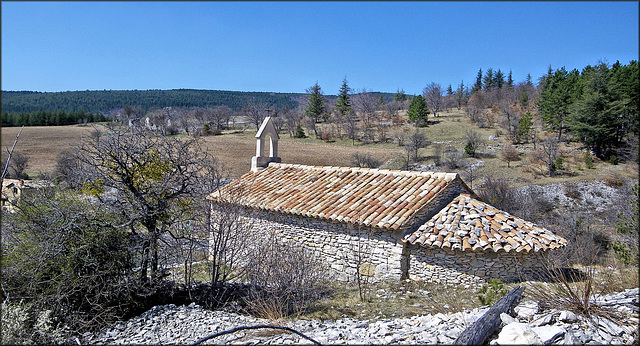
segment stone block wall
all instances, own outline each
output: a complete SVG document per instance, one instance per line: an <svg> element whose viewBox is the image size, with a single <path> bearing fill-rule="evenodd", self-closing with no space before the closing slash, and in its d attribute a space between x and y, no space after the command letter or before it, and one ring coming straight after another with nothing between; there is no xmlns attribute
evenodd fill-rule
<svg viewBox="0 0 640 346"><path fill-rule="evenodd" d="M278 233L283 241L302 245L306 249L310 250L326 264L332 278L341 281L354 281L356 277L356 271L369 276L373 276L377 279L399 281L402 275L401 264L403 244L401 240L402 232L374 231L366 227L349 229L347 225L340 223L334 223L311 218L261 211L250 211L247 216L257 232L273 231Z"/></svg>
<svg viewBox="0 0 640 346"><path fill-rule="evenodd" d="M437 248L427 248L412 245L409 247L410 255L408 273L410 279L446 284L470 284L474 285L488 282L492 277L505 282L513 282L525 279L534 279L544 272L544 266L538 254L481 252L478 253L446 250Z"/></svg>

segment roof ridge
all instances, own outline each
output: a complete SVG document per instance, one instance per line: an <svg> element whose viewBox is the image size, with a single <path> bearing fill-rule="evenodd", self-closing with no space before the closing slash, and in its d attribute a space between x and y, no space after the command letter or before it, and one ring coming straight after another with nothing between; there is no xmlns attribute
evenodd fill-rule
<svg viewBox="0 0 640 346"><path fill-rule="evenodd" d="M455 172L444 172L422 171L397 170L387 169L358 167L352 166L317 166L288 163L279 163L271 162L268 167L281 168L291 168L315 170L333 170L345 172L346 171L353 171L372 172L382 174L392 174L397 175L402 174L410 176L432 176L436 178L444 178L447 182L454 179L460 175Z"/></svg>

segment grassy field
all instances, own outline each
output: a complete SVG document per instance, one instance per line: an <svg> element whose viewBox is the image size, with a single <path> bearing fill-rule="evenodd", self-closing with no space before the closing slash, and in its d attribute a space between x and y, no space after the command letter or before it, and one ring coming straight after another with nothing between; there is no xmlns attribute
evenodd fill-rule
<svg viewBox="0 0 640 346"><path fill-rule="evenodd" d="M482 167L478 172L479 176L505 177L515 186L569 181L607 179L638 179L638 167L636 163L630 162L613 165L594 159L595 169L585 169L582 159L583 151L579 143L565 143L561 148L561 154L565 163L565 169L553 177L546 177L544 165L531 164L528 158L533 149L533 144L518 145L522 160L513 162L507 168L507 163L500 158L500 150L508 141L505 135L490 141L489 137L496 134L496 128L482 129L473 124L462 112L454 109L440 114L438 118L430 118L433 124L426 128L421 129L433 144L419 153L422 158L421 164L433 164L435 144L439 144L443 147L451 146L464 153L465 134L469 129L479 133L485 142L478 159L468 159L473 162L482 161ZM315 138L292 139L286 134L282 134L279 143L279 154L283 162L323 166L351 166L353 153L367 154L379 161L385 163L383 167L395 169L401 168L400 162L404 152L402 148L392 143L377 143L367 144L337 139L329 143ZM76 146L89 136L94 127L74 125L55 127L25 127L19 140L16 150L30 158L27 174L36 178L40 173L50 173L54 171L57 154L63 150ZM251 159L255 154L255 130L249 129L243 132L225 131L224 135L203 137L202 141L207 150L221 161L232 177L237 177L249 171ZM2 155L4 156L14 140L19 128L2 128ZM405 125L408 134L412 130L409 125ZM464 171L459 167L458 172Z"/></svg>
<svg viewBox="0 0 640 346"><path fill-rule="evenodd" d="M79 145L83 139L89 138L90 134L94 129L90 126L84 126L75 125L71 126L50 126L24 127L21 133L16 146L15 151L29 157L29 165L26 170L30 176L35 177L43 173L49 173L54 172L58 153L64 150L72 148ZM1 128L2 159L4 163L7 153L13 143L20 128L18 127Z"/></svg>

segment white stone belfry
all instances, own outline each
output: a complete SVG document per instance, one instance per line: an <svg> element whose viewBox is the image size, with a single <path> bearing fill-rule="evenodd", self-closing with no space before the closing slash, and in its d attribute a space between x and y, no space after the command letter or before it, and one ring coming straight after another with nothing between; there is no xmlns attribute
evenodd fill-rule
<svg viewBox="0 0 640 346"><path fill-rule="evenodd" d="M278 143L279 137L271 118L272 117L266 117L255 136L257 139L256 156L252 157L252 161L251 170L255 172L267 166L271 162L281 163L281 160L278 156ZM265 156L265 143L267 138L269 138L269 148L270 146L269 156Z"/></svg>

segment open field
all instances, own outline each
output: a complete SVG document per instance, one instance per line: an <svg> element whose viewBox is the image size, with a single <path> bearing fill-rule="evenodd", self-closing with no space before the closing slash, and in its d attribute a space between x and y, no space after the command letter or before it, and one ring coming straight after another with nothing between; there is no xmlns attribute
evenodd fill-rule
<svg viewBox="0 0 640 346"><path fill-rule="evenodd" d="M45 126L29 127L25 126L18 140L15 151L29 157L29 165L26 170L30 176L35 177L41 173L52 173L55 169L58 152L59 153L64 150L70 149L80 144L83 139L89 138L90 134L94 129L90 126L70 125L72 126ZM2 127L1 132L2 160L5 160L9 149L10 149L20 129L19 127Z"/></svg>
<svg viewBox="0 0 640 346"><path fill-rule="evenodd" d="M595 169L587 169L582 161L583 151L579 143L565 143L560 149L566 167L555 177L546 177L544 166L531 164L528 158L533 149L533 144L529 143L517 146L517 150L521 153L521 161L510 162L510 168L500 157L501 148L508 143L505 135L490 141L489 137L496 134L496 128L480 129L458 110L453 110L441 113L438 118L430 118L432 125L422 130L433 144L420 151L422 165L433 164L435 143L444 147L451 146L464 153L465 133L469 130L474 130L480 134L486 144L480 149L479 159L468 159L472 162L482 161L482 166L478 172L478 177L487 176L507 178L513 186L571 181L614 179L638 179L638 165L633 162L627 162L616 165L612 165L594 158ZM394 143L380 143L364 144L357 141L354 146L349 139L327 142L314 138L292 139L286 134L281 134L279 145L279 155L284 163L293 163L324 166L351 166L352 155L357 152L361 154L368 154L384 164L383 168L400 169L404 150ZM55 170L56 157L58 153L81 143L82 139L87 138L93 130L92 126L73 125L56 127L25 127L15 150L30 157L27 173L35 178L41 173L51 173ZM255 129L248 129L244 132L234 131L225 131L223 135L202 137L203 144L207 150L221 161L231 177L237 177L250 170L251 157L255 155ZM14 140L19 128L2 128L2 153L4 157ZM408 134L411 130L409 125L404 125ZM455 170L462 174L465 168L459 168Z"/></svg>

